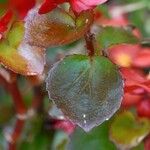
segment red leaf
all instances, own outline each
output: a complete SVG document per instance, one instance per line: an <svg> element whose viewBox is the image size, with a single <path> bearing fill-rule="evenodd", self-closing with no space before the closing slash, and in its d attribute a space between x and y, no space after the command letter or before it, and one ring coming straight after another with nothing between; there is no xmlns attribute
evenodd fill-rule
<svg viewBox="0 0 150 150"><path fill-rule="evenodd" d="M0 19L0 32L5 32L7 30L7 26L12 18L13 14L11 10L10 10L8 11L7 11L5 15Z"/></svg>
<svg viewBox="0 0 150 150"><path fill-rule="evenodd" d="M7 11L5 15L0 19L0 41L3 37L4 32L7 30L8 25L11 20L13 16L13 14L11 10Z"/></svg>
<svg viewBox="0 0 150 150"><path fill-rule="evenodd" d="M39 14L44 14L49 12L57 7L57 5L61 4L62 3L68 1L66 0L45 0L45 1L42 5L39 10Z"/></svg>
<svg viewBox="0 0 150 150"><path fill-rule="evenodd" d="M15 9L20 17L23 18L25 17L27 13L31 8L35 6L36 0L9 0L9 7Z"/></svg>

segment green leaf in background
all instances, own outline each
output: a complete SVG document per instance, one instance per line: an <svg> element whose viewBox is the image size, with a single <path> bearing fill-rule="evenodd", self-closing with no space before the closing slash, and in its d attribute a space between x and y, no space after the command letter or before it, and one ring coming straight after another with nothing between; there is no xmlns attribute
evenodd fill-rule
<svg viewBox="0 0 150 150"><path fill-rule="evenodd" d="M50 150L51 145L53 137L53 132L49 131L46 131L44 128L44 115L43 117L39 115L40 116L33 116L35 117L30 119L32 120L28 120L26 124L22 138L20 138L19 144L18 146L18 150Z"/></svg>
<svg viewBox="0 0 150 150"><path fill-rule="evenodd" d="M3 4L8 2L8 0L0 0L0 4Z"/></svg>
<svg viewBox="0 0 150 150"><path fill-rule="evenodd" d="M0 128L0 150L6 150L7 148L7 142L4 136L3 130Z"/></svg>
<svg viewBox="0 0 150 150"><path fill-rule="evenodd" d="M69 139L68 135L63 132L58 131L58 132L55 133L52 145L52 150L66 150Z"/></svg>
<svg viewBox="0 0 150 150"><path fill-rule="evenodd" d="M24 22L20 21L19 22L15 22L12 26L8 34L7 35L6 39L1 40L0 43L0 63L2 64L11 70L17 73L25 75L34 75L41 74L43 71L45 63L45 48L38 47L36 46L32 46L24 41L24 33L25 29L24 26Z"/></svg>
<svg viewBox="0 0 150 150"><path fill-rule="evenodd" d="M125 111L117 115L116 116L113 121L110 128L110 136L112 140L117 146L117 147L127 149L131 148L138 145L148 134L150 131L150 121L148 119L142 118L135 118L135 117L132 113L128 111Z"/></svg>
<svg viewBox="0 0 150 150"><path fill-rule="evenodd" d="M123 93L123 83L122 78L119 72L117 67L108 59L104 57L96 56L90 59L87 55L71 55L66 57L62 60L55 64L50 71L47 80L47 90L49 93L49 98L53 100L56 104L58 108L60 108L64 115L84 129L85 131L89 131L94 127L102 123L109 118L118 110L120 106Z"/></svg>
<svg viewBox="0 0 150 150"><path fill-rule="evenodd" d="M139 145L131 149L132 150L144 150L144 143L142 141Z"/></svg>
<svg viewBox="0 0 150 150"><path fill-rule="evenodd" d="M117 149L113 143L109 140L109 132L108 134L109 128L109 122L106 122L101 125L97 127L88 133L86 133L82 130L78 128L73 134L71 137L70 141L68 145L68 149L66 150L117 150Z"/></svg>
<svg viewBox="0 0 150 150"><path fill-rule="evenodd" d="M9 46L14 47L12 48L17 48L23 39L25 28L24 27L24 23L20 21L21 22L18 22L14 23L12 28L8 33L7 38Z"/></svg>
<svg viewBox="0 0 150 150"><path fill-rule="evenodd" d="M148 9L144 8L146 9L142 10L135 11L129 14L128 17L131 23L137 27L140 31L142 34L144 38L149 38L150 36L150 27L149 29L150 25L150 20L149 13ZM150 4L149 0L148 0L149 6Z"/></svg>
<svg viewBox="0 0 150 150"><path fill-rule="evenodd" d="M96 39L98 43L100 49L104 50L109 48L109 47L114 45L126 43L130 44L134 44L138 42L138 39L130 32L122 28L116 27L112 27L106 26L108 27L101 27L99 32L96 35Z"/></svg>

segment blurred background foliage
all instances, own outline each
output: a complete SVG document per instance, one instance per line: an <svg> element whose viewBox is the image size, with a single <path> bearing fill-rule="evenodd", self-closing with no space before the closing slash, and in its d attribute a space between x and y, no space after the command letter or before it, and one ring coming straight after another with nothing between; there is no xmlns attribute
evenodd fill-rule
<svg viewBox="0 0 150 150"><path fill-rule="evenodd" d="M18 80L19 88L23 96L23 98L27 108L30 108L33 102L31 101L34 99L35 93L43 94L42 101L35 112L31 112L31 117L26 121L25 126L23 132L21 136L17 142L17 149L20 150L81 150L117 150L118 148L121 150L132 149L130 150L150 150L150 146L146 149L146 147L144 143L146 139L144 138L149 134L150 130L149 128L150 124L149 122L150 117L145 121L141 124L135 110L135 105L129 109L124 107L110 120L105 122L88 133L86 133L81 129L77 127L74 132L70 134L70 129L73 126L69 123L64 125L61 121L60 116L62 117L55 108L55 117L51 115L54 112L51 112L53 105L51 101L48 98L45 87L45 82L37 85L33 84L32 80L19 75ZM97 7L97 10L103 13L106 18L111 19L110 7L115 6L121 6L125 7L133 4L132 10L129 9L124 15L128 19L129 23L138 28L144 40L150 37L150 0L109 0L106 4ZM8 134L12 132L16 119L15 108L10 94L4 87L0 85L0 150L6 150L7 146ZM64 55L76 52L77 53L85 53L84 51L80 52L78 49L83 46L83 42L84 41L80 40L71 44L59 47L52 48L48 48L47 53L47 64L46 68L49 69L52 64L64 56ZM123 139L122 143L114 138L116 135L112 136L110 132L114 124L116 134L121 134L121 131L126 131L126 135ZM117 114L124 115L122 111L129 111L127 117L119 120L121 125L116 126L114 121ZM0 17L4 14L5 10L2 8L0 8ZM0 0L0 5L4 5L8 0ZM149 67L145 68L141 69L147 71L145 72L149 72ZM141 8L136 8L136 3L140 4ZM130 133L134 130L134 135ZM127 139L131 141L125 143ZM131 125L129 123L131 119ZM150 142L150 138L148 141Z"/></svg>

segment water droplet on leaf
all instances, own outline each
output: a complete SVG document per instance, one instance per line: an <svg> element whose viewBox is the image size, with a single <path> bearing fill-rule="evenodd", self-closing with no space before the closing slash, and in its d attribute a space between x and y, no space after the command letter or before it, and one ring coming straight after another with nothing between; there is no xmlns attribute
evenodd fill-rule
<svg viewBox="0 0 150 150"><path fill-rule="evenodd" d="M70 119L73 122L77 124L86 131L90 130L94 127L102 123L109 118L118 110L120 106L123 93L123 83L122 78L119 72L117 67L108 59L104 57L96 56L91 60L88 56L82 55L71 55L66 57L62 60L55 64L50 71L47 80L47 90L49 94L50 99L54 101L58 108L60 108L64 115Z"/></svg>

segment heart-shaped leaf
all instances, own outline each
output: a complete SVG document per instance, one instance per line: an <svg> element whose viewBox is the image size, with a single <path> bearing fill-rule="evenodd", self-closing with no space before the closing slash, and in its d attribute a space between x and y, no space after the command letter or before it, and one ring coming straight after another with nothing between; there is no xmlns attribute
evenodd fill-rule
<svg viewBox="0 0 150 150"><path fill-rule="evenodd" d="M135 118L135 116L130 112L128 110L117 115L116 116L113 121L111 125L110 132L110 136L112 140L117 146L118 148L129 149L133 147L138 145L146 136L150 131L150 123L148 119Z"/></svg>
<svg viewBox="0 0 150 150"><path fill-rule="evenodd" d="M25 75L32 75L41 74L43 71L45 63L45 56L44 51L45 53L45 48L34 46L27 43L24 39L24 31L25 31L23 22L15 22L9 32L6 38L0 41L0 63L7 67L11 70L17 73L19 73Z"/></svg>
<svg viewBox="0 0 150 150"><path fill-rule="evenodd" d="M96 39L100 48L106 50L104 49L108 49L108 48L113 45L126 43L131 44L139 43L138 42L139 40L130 32L129 31L122 28L116 27L112 27L106 26L108 27L101 27L99 32L97 33L96 34Z"/></svg>
<svg viewBox="0 0 150 150"><path fill-rule="evenodd" d="M54 10L49 13L45 14L42 15L38 14L38 8L32 9L26 18L26 29L25 36L27 41L32 44L44 47L56 46L70 43L77 40L83 36L87 30L89 30L91 24L93 20L93 13L89 12L85 12L81 13L79 17L75 18L74 18L67 12L59 8L54 9Z"/></svg>
<svg viewBox="0 0 150 150"><path fill-rule="evenodd" d="M106 58L97 56L93 57L92 60L87 56L83 55L71 55L66 57L61 61L54 65L50 71L47 80L47 91L48 89L50 99L53 99L56 104L58 108L60 108L65 115L75 123L82 127L86 131L88 131L94 127L100 124L111 117L116 111L120 106L121 101L123 93L123 84L122 79L118 71L117 67Z"/></svg>

